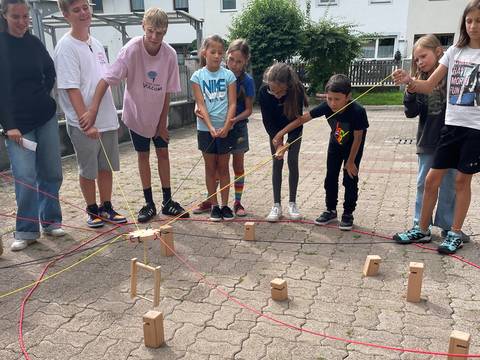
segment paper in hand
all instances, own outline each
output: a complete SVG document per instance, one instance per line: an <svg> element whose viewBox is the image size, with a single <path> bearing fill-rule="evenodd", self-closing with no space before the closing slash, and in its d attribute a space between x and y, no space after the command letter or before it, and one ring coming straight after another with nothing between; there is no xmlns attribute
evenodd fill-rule
<svg viewBox="0 0 480 360"><path fill-rule="evenodd" d="M22 145L24 148L32 151L35 152L37 147L37 143L33 141L29 140L25 138L22 138Z"/></svg>

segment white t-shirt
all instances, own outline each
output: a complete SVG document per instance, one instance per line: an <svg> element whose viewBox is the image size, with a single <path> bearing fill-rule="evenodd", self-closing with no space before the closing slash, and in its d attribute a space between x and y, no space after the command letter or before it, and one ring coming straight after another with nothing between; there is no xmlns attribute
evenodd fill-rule
<svg viewBox="0 0 480 360"><path fill-rule="evenodd" d="M97 84L102 78L108 64L107 58L102 44L97 40L90 36L91 41L90 45L83 41L77 40L68 33L64 35L55 48L54 55L54 59L57 76L57 86L59 90L59 102L64 112L68 124L75 127L80 128L78 121L78 117L72 105L68 96L67 89L79 89L82 95L85 104L87 108L91 105ZM95 127L101 132L119 129L119 126L117 114L110 89L108 89L100 104L95 124Z"/></svg>
<svg viewBox="0 0 480 360"><path fill-rule="evenodd" d="M448 79L447 88L448 99L446 113L445 124L448 125L460 126L480 130L480 49L474 49L467 46L462 48L453 46L448 49L439 62L448 68Z"/></svg>
<svg viewBox="0 0 480 360"><path fill-rule="evenodd" d="M122 119L127 127L143 137L151 138L155 136L167 93L181 92L177 53L169 44L163 41L159 51L155 56L149 55L143 43L143 35L132 39L121 49L116 60L104 74L104 80L110 85L118 85L122 79L127 79L125 87Z"/></svg>

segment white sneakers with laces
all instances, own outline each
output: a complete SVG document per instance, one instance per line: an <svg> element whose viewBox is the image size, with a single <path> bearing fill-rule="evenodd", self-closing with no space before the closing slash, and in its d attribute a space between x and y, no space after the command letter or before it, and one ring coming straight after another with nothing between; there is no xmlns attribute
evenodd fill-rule
<svg viewBox="0 0 480 360"><path fill-rule="evenodd" d="M295 202L290 202L288 206L288 211L290 219L295 220L300 220L302 217L297 206Z"/></svg>
<svg viewBox="0 0 480 360"><path fill-rule="evenodd" d="M275 222L279 220L282 216L282 211L281 204L279 203L274 203L274 204L269 214L266 218L267 221L271 222Z"/></svg>

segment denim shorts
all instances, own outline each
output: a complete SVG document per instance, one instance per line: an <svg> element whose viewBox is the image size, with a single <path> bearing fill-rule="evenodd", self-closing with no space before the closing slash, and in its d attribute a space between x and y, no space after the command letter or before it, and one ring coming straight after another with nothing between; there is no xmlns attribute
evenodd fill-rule
<svg viewBox="0 0 480 360"><path fill-rule="evenodd" d="M232 153L234 154L245 153L249 151L249 141L247 121L243 120L235 124L235 125L231 131L232 135Z"/></svg>
<svg viewBox="0 0 480 360"><path fill-rule="evenodd" d="M232 151L232 130L228 133L227 137L223 138L213 138L209 131L202 131L198 130L197 135L198 145L198 149L205 153L212 154L219 154L219 155L231 153Z"/></svg>
<svg viewBox="0 0 480 360"><path fill-rule="evenodd" d="M166 142L160 137L156 137L150 138L144 137L138 134L132 130L130 130L131 137L134 147L137 152L148 152L150 149L150 142L152 141L154 144L155 148L168 148L168 142Z"/></svg>

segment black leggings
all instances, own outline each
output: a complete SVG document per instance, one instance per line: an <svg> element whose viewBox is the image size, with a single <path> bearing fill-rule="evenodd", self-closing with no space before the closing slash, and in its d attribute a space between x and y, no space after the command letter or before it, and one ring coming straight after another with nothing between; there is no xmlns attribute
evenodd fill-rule
<svg viewBox="0 0 480 360"><path fill-rule="evenodd" d="M289 172L289 202L296 202L297 189L299 180L299 155L301 144L301 138L291 145L286 153ZM272 179L274 203L281 203L282 172L284 161L283 159L274 158L272 165ZM270 145L272 156L276 152L273 146L271 137L270 139ZM287 139L289 143L296 139Z"/></svg>

